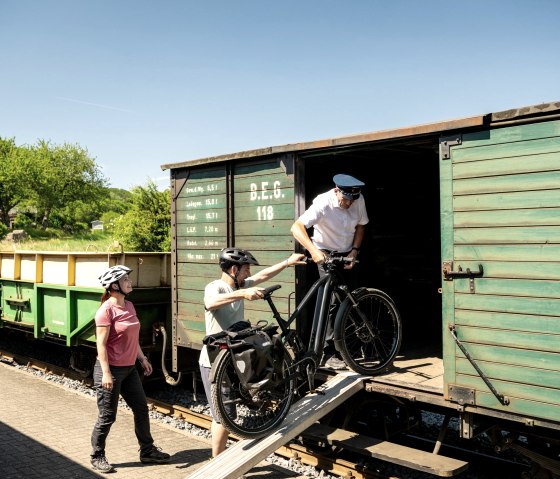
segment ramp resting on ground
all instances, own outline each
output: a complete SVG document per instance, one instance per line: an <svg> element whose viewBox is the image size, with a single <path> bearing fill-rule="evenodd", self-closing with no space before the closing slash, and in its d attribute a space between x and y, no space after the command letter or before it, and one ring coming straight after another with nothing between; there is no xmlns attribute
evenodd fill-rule
<svg viewBox="0 0 560 479"><path fill-rule="evenodd" d="M189 476L188 479L236 479L247 472L280 447L284 445L331 411L351 396L363 388L363 376L353 372L338 373L318 388L322 394L315 393L309 394L293 405L290 412L279 428L269 435L259 439L249 439L240 441L228 448L224 452Z"/></svg>

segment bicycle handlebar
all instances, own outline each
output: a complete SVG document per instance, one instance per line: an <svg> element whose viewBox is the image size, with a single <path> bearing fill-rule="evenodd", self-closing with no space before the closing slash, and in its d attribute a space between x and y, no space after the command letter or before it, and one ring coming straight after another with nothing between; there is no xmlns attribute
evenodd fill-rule
<svg viewBox="0 0 560 479"><path fill-rule="evenodd" d="M325 263L351 263L353 262L358 264L359 260L347 257L339 256L334 256L331 254L332 255L328 255L327 260L326 258Z"/></svg>
<svg viewBox="0 0 560 479"><path fill-rule="evenodd" d="M345 264L355 262L353 263L358 263L358 260L342 256L337 256L335 251L327 255L325 262L325 264L332 264L341 263ZM266 288L265 288L263 293L264 295L263 299L270 297L271 293L283 287L279 284L277 284ZM312 263L314 259L310 258L304 258L308 263Z"/></svg>
<svg viewBox="0 0 560 479"><path fill-rule="evenodd" d="M337 252L332 252L330 253L326 253L326 258L324 263L328 264L337 263L358 263L361 261L344 256L337 255ZM311 257L307 257L302 260L308 263L315 263Z"/></svg>

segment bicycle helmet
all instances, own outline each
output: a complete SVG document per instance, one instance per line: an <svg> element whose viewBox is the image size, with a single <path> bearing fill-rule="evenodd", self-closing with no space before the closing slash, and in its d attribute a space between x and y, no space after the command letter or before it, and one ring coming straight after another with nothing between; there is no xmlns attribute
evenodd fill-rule
<svg viewBox="0 0 560 479"><path fill-rule="evenodd" d="M259 264L255 257L249 252L245 250L233 247L222 249L219 256L219 263L222 271L230 277L234 282L236 289L239 289L240 285L238 280L238 276L241 270L241 266L246 265L259 265ZM233 276L227 271L232 265L236 265L239 267Z"/></svg>
<svg viewBox="0 0 560 479"><path fill-rule="evenodd" d="M123 265L117 265L112 267L107 270L102 274L98 278L103 288L108 289L112 283L119 281L123 276L133 271L129 268Z"/></svg>
<svg viewBox="0 0 560 479"><path fill-rule="evenodd" d="M219 256L219 263L223 270L228 269L232 265L236 265L241 266L245 264L254 265L259 265L259 264L255 257L249 252L245 250L233 247L222 249Z"/></svg>

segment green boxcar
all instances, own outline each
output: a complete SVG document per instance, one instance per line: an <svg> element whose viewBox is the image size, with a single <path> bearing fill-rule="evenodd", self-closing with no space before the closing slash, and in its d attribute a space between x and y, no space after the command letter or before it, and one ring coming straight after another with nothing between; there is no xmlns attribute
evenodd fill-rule
<svg viewBox="0 0 560 479"><path fill-rule="evenodd" d="M205 284L219 276L218 255L220 248L233 245L250 249L265 268L299 250L290 233L290 226L318 194L332 187L332 176L348 172L366 183L363 192L370 220L360 254L359 284L385 289L397 303L403 317L403 356L418 357L417 351L442 359L444 374L438 387L447 406L498 416L503 413L520 422L560 429L560 188L560 102L405 128L264 148L162 166L171 173L173 234L172 247L172 305L174 368L180 369L187 355L200 348L204 330L203 292ZM284 285L275 296L282 312L287 313L301 299L317 275L313 265L286 270L273 281ZM271 318L264 302L247 302L249 320ZM304 334L309 321L304 317L298 326Z"/></svg>

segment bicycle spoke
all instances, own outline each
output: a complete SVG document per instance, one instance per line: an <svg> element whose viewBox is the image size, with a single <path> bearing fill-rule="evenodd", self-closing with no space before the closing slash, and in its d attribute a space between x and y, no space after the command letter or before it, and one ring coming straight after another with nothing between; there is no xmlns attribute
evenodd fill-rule
<svg viewBox="0 0 560 479"><path fill-rule="evenodd" d="M277 378L277 382L271 382L271 386L262 390L244 388L237 377L230 356L225 354L217 370L216 375L216 382L212 388L212 395L217 415L224 426L233 433L246 438L253 438L261 436L279 425L289 410L295 389L295 383L293 379ZM287 374L288 368L286 363L283 373ZM222 388L218 388L218 383L222 384Z"/></svg>
<svg viewBox="0 0 560 479"><path fill-rule="evenodd" d="M382 293L369 289L356 294L355 300L360 311L356 311L356 306L346 304L340 313L340 318L337 317L337 326L342 329L339 333L342 339L341 353L351 368L363 374L371 374L384 368L391 363L397 353L400 346L400 318L395 307Z"/></svg>

